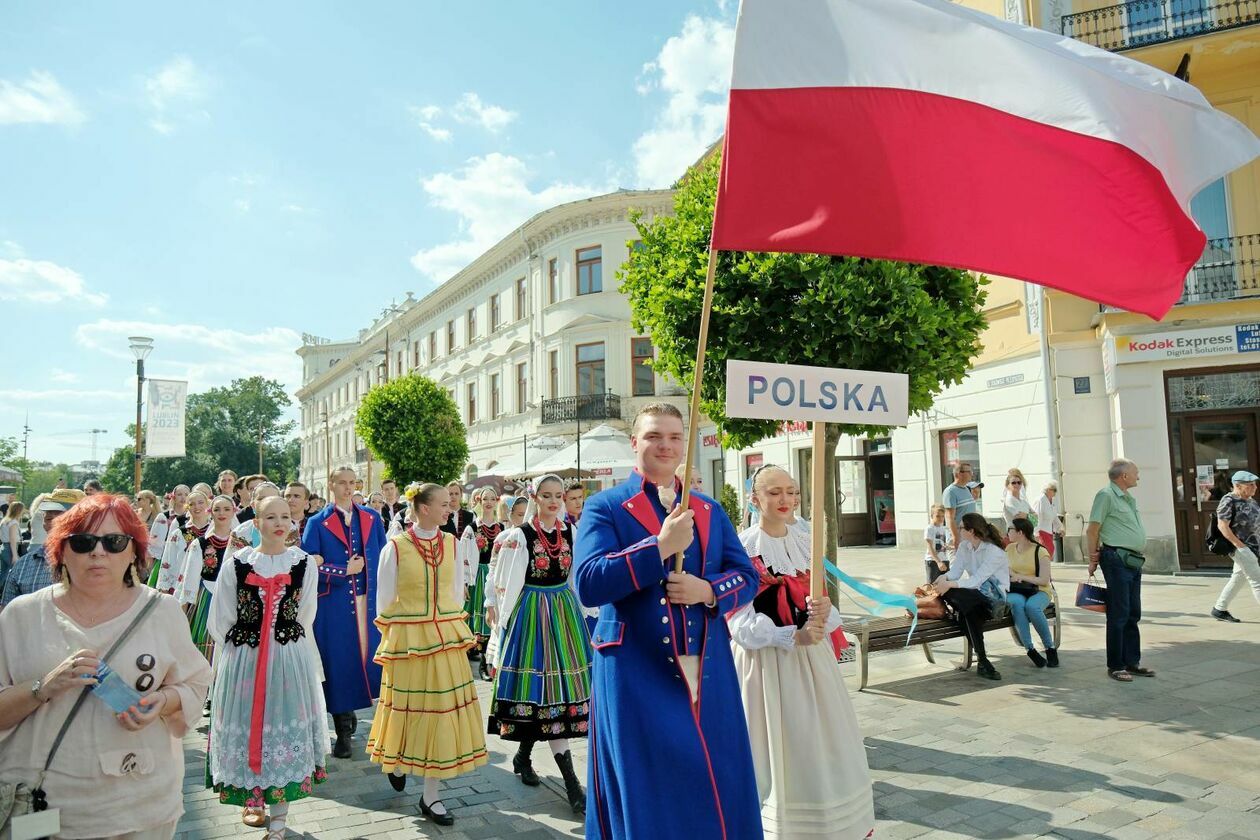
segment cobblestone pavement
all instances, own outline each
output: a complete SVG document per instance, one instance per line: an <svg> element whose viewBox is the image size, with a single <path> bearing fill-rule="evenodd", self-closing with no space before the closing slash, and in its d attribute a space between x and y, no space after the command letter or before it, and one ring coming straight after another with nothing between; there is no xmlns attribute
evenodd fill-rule
<svg viewBox="0 0 1260 840"><path fill-rule="evenodd" d="M855 665L844 666L865 739L874 785L879 838L1065 838L1071 840L1171 838L1237 840L1260 837L1260 713L1254 698L1260 687L1260 606L1243 594L1232 608L1244 624L1223 624L1206 616L1224 579L1206 576L1146 577L1144 589L1144 664L1157 670L1159 677L1122 684L1106 679L1101 616L1069 606L1083 569L1055 566L1057 589L1065 602L1061 669L1037 671L1005 632L988 634L989 653L1005 679L994 684L950 668L962 655L959 643L937 645L937 665L928 664L918 649L872 656L869 689L856 692ZM510 770L512 746L490 737L492 765L445 785L442 797L458 818L453 828L436 827L418 815L419 784L398 795L367 760L331 761L329 782L290 810L290 837L321 838L548 838L581 835L581 826L564 803L558 771L544 747L535 749L535 766L544 778L543 788L524 788ZM203 788L204 730L187 738L186 814L177 836L182 839L262 835L239 824L239 809L222 806ZM919 551L862 548L841 554L849 572L889 591L909 591L922 569ZM575 742L575 763L584 779L585 743ZM367 729L363 720L355 744L361 751Z"/></svg>

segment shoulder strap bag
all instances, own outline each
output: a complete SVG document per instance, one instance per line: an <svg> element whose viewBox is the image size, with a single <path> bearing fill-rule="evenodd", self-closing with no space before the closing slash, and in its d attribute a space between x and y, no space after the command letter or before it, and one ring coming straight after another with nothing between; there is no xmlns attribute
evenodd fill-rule
<svg viewBox="0 0 1260 840"><path fill-rule="evenodd" d="M1034 596L1041 589L1037 584L1022 582L1010 582L1010 592L1021 595L1027 598ZM1039 558L1042 547L1040 544L1034 543L1034 577L1040 577Z"/></svg>
<svg viewBox="0 0 1260 840"><path fill-rule="evenodd" d="M92 690L93 686L85 686L59 730L34 786L29 787L21 783L0 783L0 838L8 838L11 818L33 812L45 811L48 806L46 795L42 788L47 772L61 745L67 732ZM104 662L110 660L157 604L161 598L157 593L147 594L148 600L139 613L116 640L103 657Z"/></svg>

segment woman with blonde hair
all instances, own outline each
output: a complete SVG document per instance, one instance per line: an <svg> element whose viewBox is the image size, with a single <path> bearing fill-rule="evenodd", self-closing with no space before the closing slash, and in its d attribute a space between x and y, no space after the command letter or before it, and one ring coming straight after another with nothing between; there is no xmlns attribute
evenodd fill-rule
<svg viewBox="0 0 1260 840"><path fill-rule="evenodd" d="M757 524L740 533L740 540L761 578L755 600L727 616L736 669L740 682L762 811L763 830L767 838L827 837L836 840L864 840L875 826L872 789L861 731L838 665L832 639L843 627L839 613L826 597L809 597L812 548L809 523L794 517L798 493L790 474L771 464L754 472L752 500L761 515Z"/></svg>
<svg viewBox="0 0 1260 840"><path fill-rule="evenodd" d="M184 557L189 545L205 534L210 524L210 498L200 491L191 491L187 497L188 518L183 524L171 527L164 545L160 561L154 571L156 575L155 588L167 594L174 594L176 588L182 585L182 574L184 567Z"/></svg>
<svg viewBox="0 0 1260 840"><path fill-rule="evenodd" d="M1007 529L1009 530L1014 520L1020 518L1027 519L1035 525L1036 518L1033 514L1031 506L1025 496L1027 488L1027 481L1021 471L1017 468L1011 468L1006 476L1002 500L1003 504L1003 512Z"/></svg>
<svg viewBox="0 0 1260 840"><path fill-rule="evenodd" d="M497 517L498 495L493 487L487 486L478 489L472 494L473 520L466 528L459 542L458 549L460 561L464 564L465 580L468 584L468 594L465 605L469 626L478 643L475 649L479 663L480 676L485 680L489 676L485 653L491 631L485 620L485 593L492 552L496 540L506 529L504 522Z"/></svg>
<svg viewBox="0 0 1260 840"><path fill-rule="evenodd" d="M150 528L149 551L155 561L148 582L151 587L156 587L161 568L161 559L169 536L172 530L184 528L188 520L188 513L186 504L190 489L187 485L179 484L174 487L168 495L169 507L156 516Z"/></svg>
<svg viewBox="0 0 1260 840"><path fill-rule="evenodd" d="M382 637L373 658L382 668L380 697L367 745L368 759L381 766L395 790L403 791L408 775L421 776L425 782L419 806L424 816L439 825L452 825L455 820L438 797L440 781L468 773L488 762L479 701L465 652L477 644L463 617L465 571L454 536L439 529L448 518L450 498L446 489L436 484L410 485L404 493L412 509L412 525L387 541L379 554L376 591L377 623Z"/></svg>
<svg viewBox="0 0 1260 840"><path fill-rule="evenodd" d="M162 510L156 494L149 490L141 490L136 496L133 506L146 529L151 528L157 516Z"/></svg>
<svg viewBox="0 0 1260 840"><path fill-rule="evenodd" d="M0 590L2 590L8 575L13 566L20 557L21 531L20 520L25 508L21 502L14 501L9 506L4 517L0 521Z"/></svg>

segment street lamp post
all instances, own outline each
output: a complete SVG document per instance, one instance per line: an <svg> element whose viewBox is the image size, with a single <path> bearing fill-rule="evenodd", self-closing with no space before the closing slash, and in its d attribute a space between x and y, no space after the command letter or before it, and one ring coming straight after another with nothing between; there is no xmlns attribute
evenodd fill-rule
<svg viewBox="0 0 1260 840"><path fill-rule="evenodd" d="M129 340L129 347L136 359L137 392L136 403L136 410L133 495L138 496L141 489L142 469L142 416L144 372L144 361L153 349L153 338L141 336L131 336Z"/></svg>

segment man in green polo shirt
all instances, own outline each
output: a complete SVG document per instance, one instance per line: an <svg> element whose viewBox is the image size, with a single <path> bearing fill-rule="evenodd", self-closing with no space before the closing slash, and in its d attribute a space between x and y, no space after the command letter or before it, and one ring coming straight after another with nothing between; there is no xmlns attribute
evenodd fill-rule
<svg viewBox="0 0 1260 840"><path fill-rule="evenodd" d="M1128 491L1139 483L1138 465L1126 459L1113 460L1108 471L1109 485L1098 492L1094 499L1086 532L1086 545L1090 575L1101 565L1107 588L1106 641L1108 675L1117 681L1131 682L1134 676L1155 677L1155 671L1141 666L1139 621L1141 617L1141 585L1146 535L1138 513L1136 501Z"/></svg>

